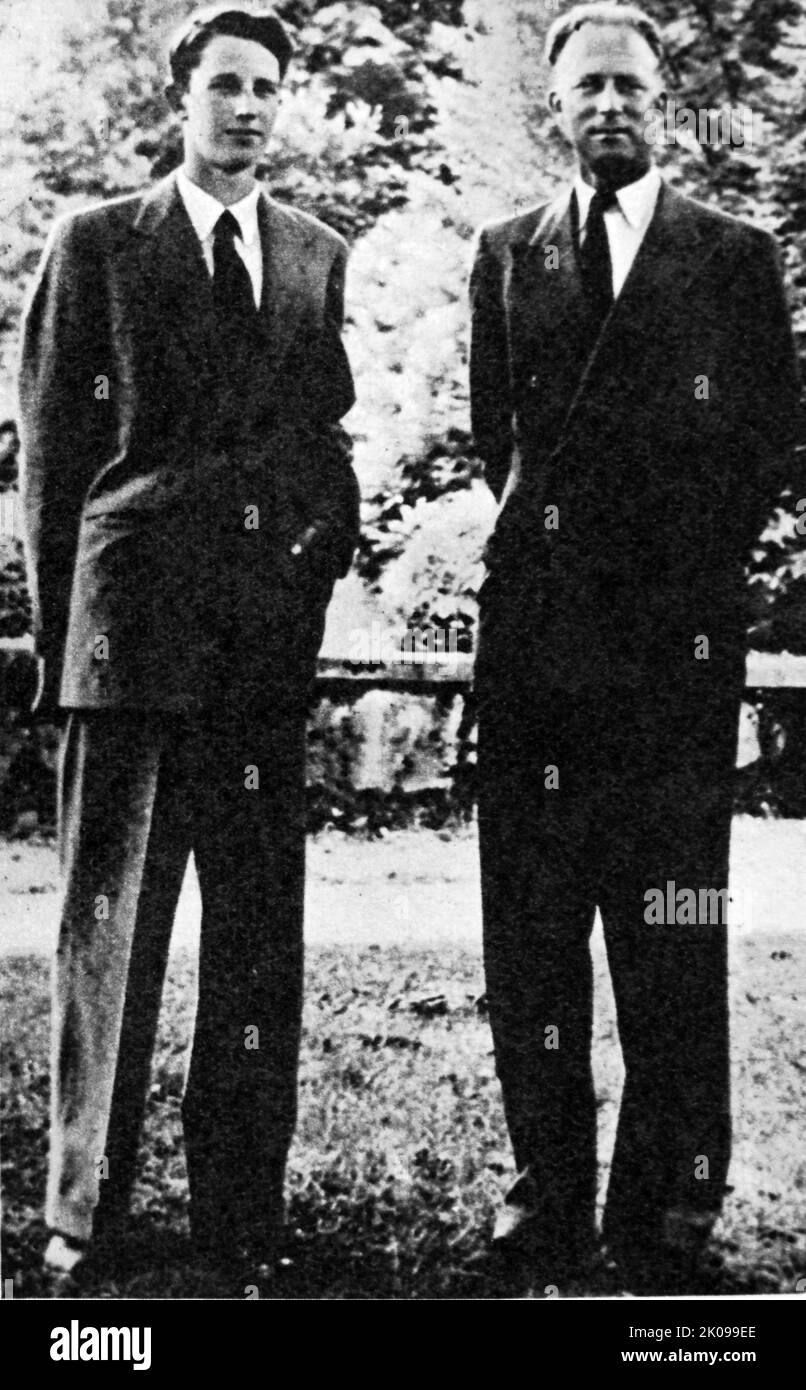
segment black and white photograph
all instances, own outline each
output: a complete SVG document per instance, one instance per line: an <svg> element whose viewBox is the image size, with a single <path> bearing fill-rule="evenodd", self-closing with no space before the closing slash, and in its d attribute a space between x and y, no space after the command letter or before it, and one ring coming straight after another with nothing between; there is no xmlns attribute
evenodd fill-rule
<svg viewBox="0 0 806 1390"><path fill-rule="evenodd" d="M4 0L0 18L0 974L2 989L2 1296L46 1308L49 1364L106 1360L158 1371L150 1309L262 1301L538 1301L576 1304L570 1328L595 1304L620 1322L611 1362L764 1362L755 1337L759 1308L806 1305L806 229L806 5L803 0L395 0L195 5L194 0Z"/></svg>

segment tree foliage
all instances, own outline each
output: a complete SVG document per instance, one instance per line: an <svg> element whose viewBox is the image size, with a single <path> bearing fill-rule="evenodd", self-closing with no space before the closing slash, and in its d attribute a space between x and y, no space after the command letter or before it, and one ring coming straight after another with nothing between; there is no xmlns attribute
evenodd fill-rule
<svg viewBox="0 0 806 1390"><path fill-rule="evenodd" d="M684 192L772 231L783 249L800 358L806 358L806 265L803 252L806 223L806 103L803 80L806 57L806 12L793 0L648 0L647 7L662 24L669 54L670 92L679 108L706 109L749 108L751 140L742 146L680 141L658 151L665 176ZM446 196L429 195L429 205L438 204L444 223L441 255L447 269L450 246L466 239L468 205L492 217L550 196L567 176L569 157L541 99L547 81L539 59L546 30L559 8L514 2L484 11L499 21L484 44L486 57L471 95L444 90L441 132L447 131L456 190L462 193L463 206L450 208ZM453 620L463 626L475 596L475 569L464 562L464 549L472 543L478 560L491 516L478 493L478 524L454 533L431 513L452 501L453 480L444 499L429 497L434 483L421 465L408 480L409 444L405 443L397 466L371 499L365 570L393 609L421 612L433 593L432 621L445 622L445 590L453 575L470 576L467 588L456 592ZM795 505L806 493L806 446L801 428L801 444L780 503L754 555L749 576L756 614L750 640L764 649L806 652L806 547L797 527ZM445 476L445 457L457 452L467 420L466 388L454 380L455 352L446 361L440 393L446 416L442 444L430 432L423 437L419 460ZM397 562L376 573L377 558L397 558L417 528L449 540L449 554L438 554L417 574L414 593L404 587L402 576L412 583L411 571ZM508 73L495 59L492 38L497 27L512 61ZM503 108L507 144L495 143L485 129ZM471 457L465 458L459 472L470 488L477 474ZM419 312L427 320L436 310L433 297ZM500 200L491 209L487 195L494 191ZM458 339L466 345L466 315ZM402 222L415 210L411 204L401 215ZM486 96L474 112L480 89ZM519 138L528 129L529 148Z"/></svg>
<svg viewBox="0 0 806 1390"><path fill-rule="evenodd" d="M494 515L470 441L467 392L467 276L478 223L550 196L567 176L568 158L545 108L540 54L545 31L561 6L529 0L378 0L377 4L284 0L277 6L294 32L298 52L265 175L274 195L312 211L347 235L353 246L348 293L348 345L357 380L359 402L349 419L365 498L365 535L358 568L391 620L473 626L483 545ZM0 379L10 380L22 296L54 215L138 187L173 166L178 157L177 129L163 97L166 36L196 0L75 0L75 14L49 48L37 44L33 26L21 46L22 19L0 36L22 66L5 96L3 267L0 283ZM744 147L681 145L660 151L666 177L685 191L772 230L784 248L798 340L806 353L806 131L803 74L806 55L806 15L799 0L645 0L665 29L675 99L691 107L747 106L753 113L753 141ZM757 600L757 644L806 652L806 559L793 508L806 491L804 451L773 525L758 548L751 577Z"/></svg>
<svg viewBox="0 0 806 1390"><path fill-rule="evenodd" d="M134 191L180 162L180 131L165 101L167 41L172 30L195 5L194 0L92 0L75 6L75 14L51 51L36 55L17 43L17 66L27 68L24 98L3 102L5 247L0 325L7 347L16 330L24 285L35 267L49 224L63 210ZM388 209L405 203L407 173L414 168L433 169L436 150L430 133L435 119L428 79L446 69L444 52L428 45L431 25L460 22L461 6L441 0L411 5L320 4L315 0L289 0L276 6L293 31L297 53L288 77L277 136L262 174L269 179L274 196L310 210L353 239ZM14 63L14 34L0 32L10 45L7 63Z"/></svg>

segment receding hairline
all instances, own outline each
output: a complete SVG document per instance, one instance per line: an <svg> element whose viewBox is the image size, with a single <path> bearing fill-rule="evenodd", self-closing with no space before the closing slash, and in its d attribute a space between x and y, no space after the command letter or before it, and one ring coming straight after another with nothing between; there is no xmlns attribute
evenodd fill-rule
<svg viewBox="0 0 806 1390"><path fill-rule="evenodd" d="M547 64L551 67L555 67L569 40L586 25L598 27L618 27L630 29L644 39L660 67L665 58L663 42L660 31L654 20L637 6L612 3L608 0L602 2L577 5L554 21L547 34L544 53Z"/></svg>

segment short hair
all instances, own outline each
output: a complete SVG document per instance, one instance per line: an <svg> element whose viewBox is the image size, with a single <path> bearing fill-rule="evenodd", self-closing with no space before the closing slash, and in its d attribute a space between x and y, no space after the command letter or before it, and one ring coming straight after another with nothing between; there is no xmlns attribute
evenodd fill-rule
<svg viewBox="0 0 806 1390"><path fill-rule="evenodd" d="M181 90L186 90L192 72L200 63L203 51L214 37L221 35L252 40L272 52L278 61L281 80L286 74L293 52L293 46L285 28L276 14L270 10L254 11L235 5L217 4L193 12L174 34L169 47L169 64L173 83Z"/></svg>
<svg viewBox="0 0 806 1390"><path fill-rule="evenodd" d="M545 59L550 66L554 66L571 36L584 25L589 23L601 26L610 25L620 25L631 28L644 38L659 62L663 62L665 54L660 29L654 20L636 5L616 3L616 0L596 0L596 2L576 5L555 20L548 31L545 44Z"/></svg>

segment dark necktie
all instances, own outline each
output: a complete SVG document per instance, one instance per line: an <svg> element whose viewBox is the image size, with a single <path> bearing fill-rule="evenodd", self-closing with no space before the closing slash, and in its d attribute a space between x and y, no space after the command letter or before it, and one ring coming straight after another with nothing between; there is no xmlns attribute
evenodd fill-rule
<svg viewBox="0 0 806 1390"><path fill-rule="evenodd" d="M580 246L580 262L583 279L592 313L597 325L604 319L612 306L614 298L613 292L612 267L608 237L603 213L617 203L613 190L598 190L594 195L590 205L586 224L584 244Z"/></svg>
<svg viewBox="0 0 806 1390"><path fill-rule="evenodd" d="M251 278L245 264L235 248L234 239L236 235L240 236L239 224L232 213L225 209L214 228L213 253L214 266L213 285L214 300L219 319L237 333L244 331L256 312Z"/></svg>

